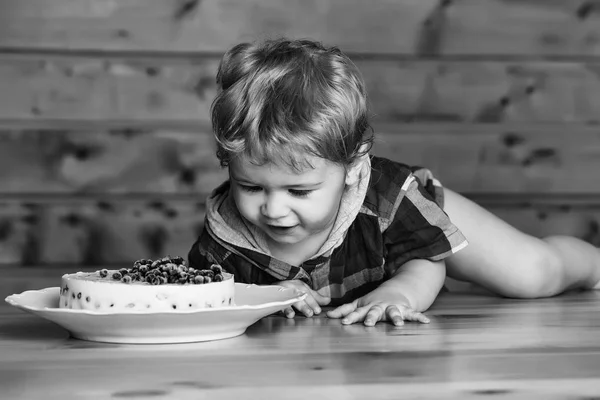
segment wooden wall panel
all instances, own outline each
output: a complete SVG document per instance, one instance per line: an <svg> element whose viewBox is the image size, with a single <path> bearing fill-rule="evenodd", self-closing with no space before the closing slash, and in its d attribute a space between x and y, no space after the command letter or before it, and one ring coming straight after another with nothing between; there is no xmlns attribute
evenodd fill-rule
<svg viewBox="0 0 600 400"><path fill-rule="evenodd" d="M71 264L83 267L107 264L127 264L138 258L169 254L185 255L202 226L205 195L227 176L216 160L209 125L209 106L215 95L215 73L221 54L239 41L278 36L310 37L338 46L351 55L365 76L378 137L373 153L431 169L446 186L468 195L517 227L538 236L554 233L573 234L600 246L600 124L600 0L318 0L3 0L0 5L0 264Z"/></svg>
<svg viewBox="0 0 600 400"><path fill-rule="evenodd" d="M600 62L441 61L417 59L401 61L363 58L356 55L355 60L364 75L375 121L485 123L598 123L600 114ZM0 56L0 119L31 121L42 119L96 121L100 120L157 121L209 123L209 107L216 93L215 78L219 57L179 58L104 58L61 56L48 57L43 55L15 56Z"/></svg>
<svg viewBox="0 0 600 400"><path fill-rule="evenodd" d="M219 166L215 153L214 138L207 127L196 130L136 129L59 130L0 130L0 194L35 196L47 194L100 196L107 194L152 195L156 194L185 195L193 194L203 197L227 177L227 172ZM372 153L412 165L422 165L432 170L446 186L458 191L473 194L574 194L583 193L600 195L600 169L600 127L551 125L513 128L495 125L440 125L401 124L376 127L376 140Z"/></svg>
<svg viewBox="0 0 600 400"><path fill-rule="evenodd" d="M526 0L514 1L492 0L456 0L452 1L420 0L389 1L385 0L322 0L309 2L301 0L108 0L3 0L0 18L0 46L7 48L21 47L150 51L207 51L220 52L238 42L262 36L307 36L341 46L344 50L365 53L411 54L422 55L488 54L569 56L576 55L598 55L600 51L600 27L597 10L599 6L596 0Z"/></svg>
<svg viewBox="0 0 600 400"><path fill-rule="evenodd" d="M494 193L498 196L514 194L527 195L539 194L554 195L582 193L598 193L596 188L600 185L599 167L600 157L600 129L592 126L562 125L539 125L529 126L454 124L433 124L428 126L406 125L400 130L382 128L373 153L414 165L422 165L432 170L446 186L458 191L471 194Z"/></svg>
<svg viewBox="0 0 600 400"><path fill-rule="evenodd" d="M0 200L0 264L25 265L53 264L83 266L114 264L129 264L139 258L156 258L167 254L186 256L202 227L205 210L203 203L192 198L163 201L153 201L149 198L142 200L117 200L100 202L88 200L20 202ZM600 206L587 204L578 206L538 204L525 206L490 204L488 208L502 218L528 233L540 236L551 234L567 234L576 236L600 246Z"/></svg>
<svg viewBox="0 0 600 400"><path fill-rule="evenodd" d="M0 130L0 194L52 194L113 193L145 194L160 193L197 193L205 195L226 177L226 171L221 168L215 155L214 139L206 128L202 130L183 132L166 130L148 131L138 129L58 130Z"/></svg>
<svg viewBox="0 0 600 400"><path fill-rule="evenodd" d="M36 120L41 118L61 120L158 120L175 121L182 120L207 121L210 104L216 93L215 82L218 59L212 58L196 60L180 59L118 59L37 56L0 56L0 119Z"/></svg>
<svg viewBox="0 0 600 400"><path fill-rule="evenodd" d="M20 201L0 201L0 264L61 264L94 265L131 262L138 258L157 257L168 254L185 256L202 226L204 214L204 202L190 197L183 201L172 200L165 202L151 198L135 201L103 201L75 200L58 202L50 200L24 203Z"/></svg>

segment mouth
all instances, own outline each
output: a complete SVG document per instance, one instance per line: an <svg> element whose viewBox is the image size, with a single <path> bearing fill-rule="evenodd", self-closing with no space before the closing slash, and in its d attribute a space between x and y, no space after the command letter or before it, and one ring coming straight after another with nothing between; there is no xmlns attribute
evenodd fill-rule
<svg viewBox="0 0 600 400"><path fill-rule="evenodd" d="M297 227L297 225L287 226L271 225L267 225L268 229L273 232L279 234L287 234L292 233L293 229Z"/></svg>

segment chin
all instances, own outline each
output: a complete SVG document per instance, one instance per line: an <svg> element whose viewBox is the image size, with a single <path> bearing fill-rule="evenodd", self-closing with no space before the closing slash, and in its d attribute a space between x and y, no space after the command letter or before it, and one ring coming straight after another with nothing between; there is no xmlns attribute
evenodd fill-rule
<svg viewBox="0 0 600 400"><path fill-rule="evenodd" d="M295 238L286 238L276 237L270 236L271 240L279 244L286 245L293 245L298 243L302 240Z"/></svg>

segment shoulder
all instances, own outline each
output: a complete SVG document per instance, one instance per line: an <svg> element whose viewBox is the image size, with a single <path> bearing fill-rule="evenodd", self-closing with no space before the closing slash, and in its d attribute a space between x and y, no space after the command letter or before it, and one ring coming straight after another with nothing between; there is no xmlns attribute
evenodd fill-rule
<svg viewBox="0 0 600 400"><path fill-rule="evenodd" d="M384 158L373 156L371 158L371 176L368 190L363 205L363 211L366 213L372 213L380 218L387 219L392 218L398 203L402 198L408 184L414 179L412 171L416 168Z"/></svg>
<svg viewBox="0 0 600 400"><path fill-rule="evenodd" d="M188 262L189 266L199 269L209 268L213 263L217 263L227 272L233 274L236 282L241 283L268 285L274 283L276 279L264 271L257 267L251 262L252 254L244 254L247 250L231 245L225 246L214 239L213 235L209 233L210 228L206 224L196 242L192 246L188 254Z"/></svg>
<svg viewBox="0 0 600 400"><path fill-rule="evenodd" d="M373 177L377 177L379 181L384 179L390 181L397 182L403 182L411 173L412 167L402 163L381 157L371 156L371 163L372 175L371 184L378 185L378 181L373 179Z"/></svg>

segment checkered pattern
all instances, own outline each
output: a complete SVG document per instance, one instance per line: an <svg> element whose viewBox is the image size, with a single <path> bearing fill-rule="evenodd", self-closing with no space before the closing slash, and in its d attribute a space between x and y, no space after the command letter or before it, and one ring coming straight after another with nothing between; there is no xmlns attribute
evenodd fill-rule
<svg viewBox="0 0 600 400"><path fill-rule="evenodd" d="M300 266L293 266L262 253L224 240L216 235L208 222L188 255L190 265L196 268L203 268L216 261L234 275L237 282L260 284L270 284L282 280L300 279L323 295L331 297L333 306L348 302L371 291L388 278L403 264L412 259L441 260L468 245L465 237L451 222L443 210L443 189L427 169L411 167L382 158L372 157L370 182L362 207L348 230L342 243L326 256L320 256L307 261Z"/></svg>

